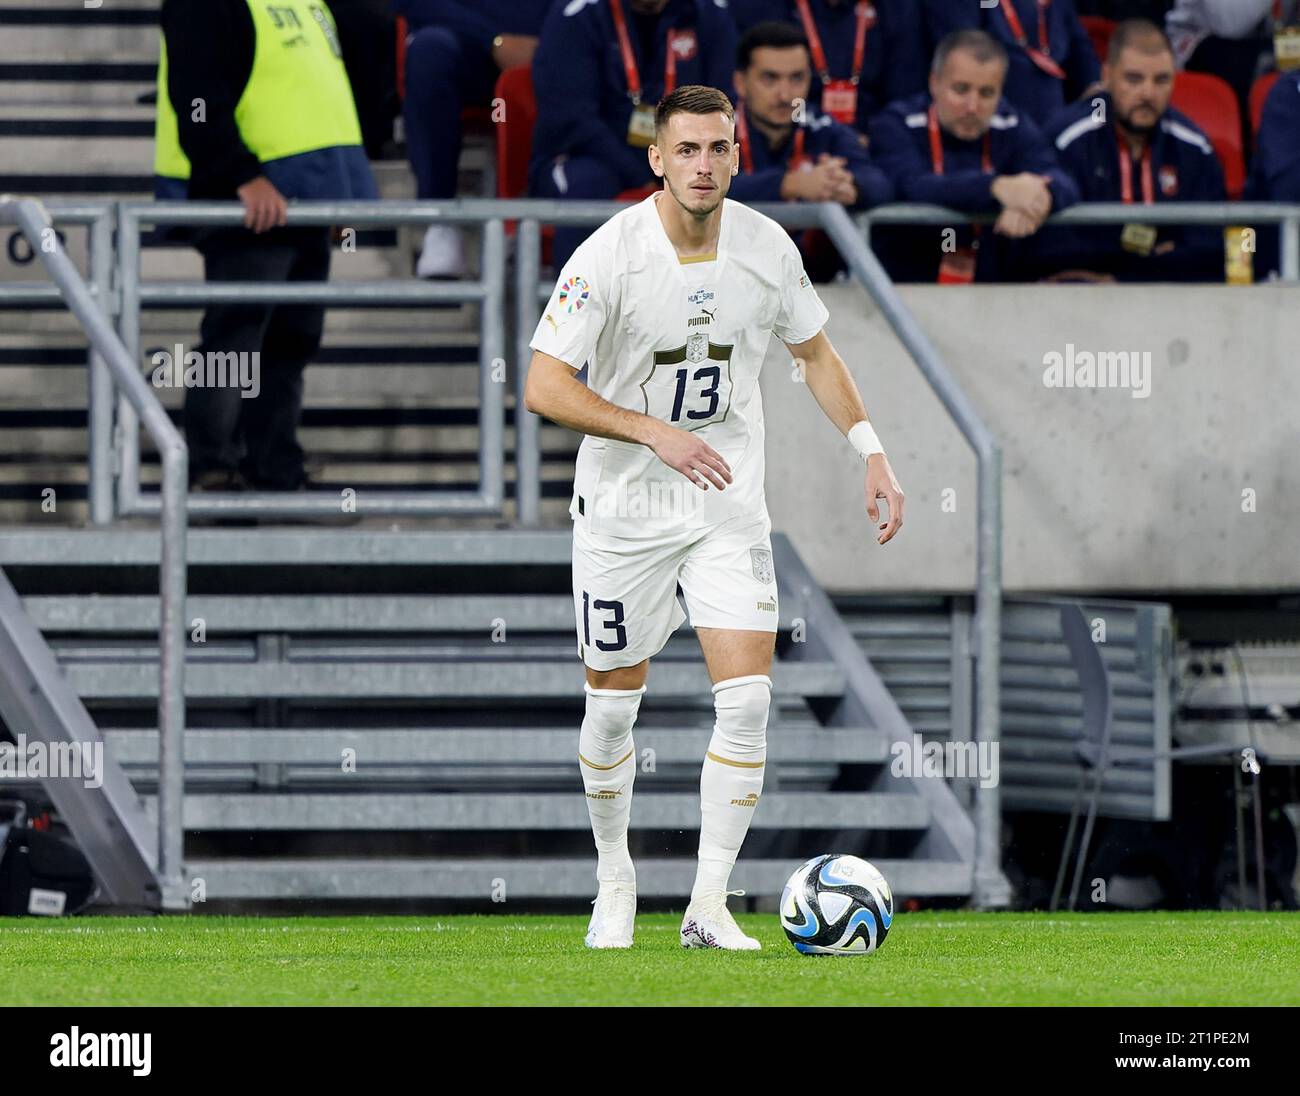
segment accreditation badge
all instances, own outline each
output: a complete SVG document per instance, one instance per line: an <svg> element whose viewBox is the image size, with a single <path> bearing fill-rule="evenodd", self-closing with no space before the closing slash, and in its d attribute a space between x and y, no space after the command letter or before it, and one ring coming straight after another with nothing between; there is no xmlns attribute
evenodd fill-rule
<svg viewBox="0 0 1300 1096"><path fill-rule="evenodd" d="M858 100L858 86L852 81L845 78L827 81L823 86L821 102L822 111L841 123L850 126L854 124Z"/></svg>
<svg viewBox="0 0 1300 1096"><path fill-rule="evenodd" d="M1300 68L1300 26L1277 27L1274 36L1276 65L1280 71L1290 71Z"/></svg>
<svg viewBox="0 0 1300 1096"><path fill-rule="evenodd" d="M653 144L655 136L655 110L654 106L638 103L634 107L629 120L627 139L629 145L640 148L646 148Z"/></svg>
<svg viewBox="0 0 1300 1096"><path fill-rule="evenodd" d="M1159 230L1154 226L1130 223L1123 226L1120 239L1121 245L1125 251L1145 257L1151 254L1156 244Z"/></svg>

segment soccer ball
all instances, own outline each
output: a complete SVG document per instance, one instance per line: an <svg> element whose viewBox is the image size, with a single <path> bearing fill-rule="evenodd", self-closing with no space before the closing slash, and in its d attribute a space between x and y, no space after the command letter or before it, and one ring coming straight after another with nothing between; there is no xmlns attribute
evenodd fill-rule
<svg viewBox="0 0 1300 1096"><path fill-rule="evenodd" d="M893 899L889 884L872 864L855 856L826 854L809 859L792 874L783 891L780 906L781 925L796 949L804 954L854 955L871 953L883 944L892 921Z"/></svg>

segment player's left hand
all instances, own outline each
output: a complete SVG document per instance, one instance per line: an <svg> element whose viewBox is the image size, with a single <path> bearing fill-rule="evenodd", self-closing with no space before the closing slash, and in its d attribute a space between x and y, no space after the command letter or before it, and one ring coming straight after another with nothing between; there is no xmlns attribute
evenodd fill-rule
<svg viewBox="0 0 1300 1096"><path fill-rule="evenodd" d="M888 519L879 525L880 533L877 539L879 544L886 544L902 528L904 495L893 473L887 457L881 453L872 455L867 462L868 467L866 480L867 514L872 523L879 520L880 513L877 500L884 498L888 511Z"/></svg>

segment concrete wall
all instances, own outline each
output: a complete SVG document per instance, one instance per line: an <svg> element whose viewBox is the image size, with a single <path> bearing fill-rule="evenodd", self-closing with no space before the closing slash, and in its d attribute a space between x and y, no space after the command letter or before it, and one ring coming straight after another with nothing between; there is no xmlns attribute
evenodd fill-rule
<svg viewBox="0 0 1300 1096"><path fill-rule="evenodd" d="M903 298L1004 448L1004 576L1008 591L1114 591L1133 592L1300 589L1300 288L1026 286L950 288L902 287ZM869 298L853 285L822 290L832 317L827 331L852 369L906 496L904 530L887 546L878 546L864 510L862 464L794 376L787 350L774 340L762 381L768 432L767 494L775 529L789 534L820 580L837 592L966 591L974 586L975 462L972 452ZM1043 382L1047 354L1066 355L1069 343L1077 352L1150 352L1149 396L1135 399L1134 388L1050 387Z"/></svg>

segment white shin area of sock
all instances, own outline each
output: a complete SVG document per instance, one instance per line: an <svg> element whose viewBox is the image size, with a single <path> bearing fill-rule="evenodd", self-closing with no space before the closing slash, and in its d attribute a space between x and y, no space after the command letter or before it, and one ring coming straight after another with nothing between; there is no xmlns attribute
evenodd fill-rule
<svg viewBox="0 0 1300 1096"><path fill-rule="evenodd" d="M627 841L633 788L637 765L632 732L645 686L635 690L594 689L586 684L586 704L579 742L579 761L598 858L597 879L602 882L613 881L635 882L635 876Z"/></svg>
<svg viewBox="0 0 1300 1096"><path fill-rule="evenodd" d="M766 734L772 683L767 675L751 675L722 681L713 686L717 719L701 773L701 829L697 875L691 898L692 903L726 894L730 875L754 815L763 784L766 754Z"/></svg>

